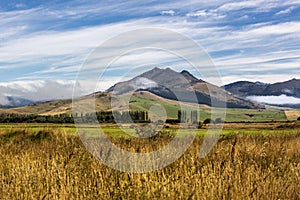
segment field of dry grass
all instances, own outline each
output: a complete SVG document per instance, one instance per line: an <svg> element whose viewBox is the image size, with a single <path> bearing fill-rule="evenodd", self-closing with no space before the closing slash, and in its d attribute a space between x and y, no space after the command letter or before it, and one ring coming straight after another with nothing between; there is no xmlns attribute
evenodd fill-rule
<svg viewBox="0 0 300 200"><path fill-rule="evenodd" d="M285 115L286 115L288 120L296 120L299 116L300 118L300 110L298 109L299 110L293 109L289 110L287 110L285 111Z"/></svg>
<svg viewBox="0 0 300 200"><path fill-rule="evenodd" d="M67 134L52 128L36 131L28 129L14 129L9 128L0 130L0 199L300 199L300 129L288 134L284 130L279 134L260 135L256 134L229 134L222 137L209 155L202 159L198 158L198 152L203 138L198 137L186 153L178 160L166 168L149 173L139 174L121 172L111 169L95 159L85 150L78 136ZM149 141L138 139L126 140L122 137L112 138L115 143L133 151L142 147L146 152L154 148ZM169 138L160 137L155 143L164 144Z"/></svg>

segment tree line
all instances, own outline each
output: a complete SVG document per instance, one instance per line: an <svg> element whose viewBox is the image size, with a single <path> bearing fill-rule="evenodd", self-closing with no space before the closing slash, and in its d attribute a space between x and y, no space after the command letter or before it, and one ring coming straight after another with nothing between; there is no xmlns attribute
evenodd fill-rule
<svg viewBox="0 0 300 200"><path fill-rule="evenodd" d="M131 123L129 122L140 123L149 122L148 113L144 111L121 111L123 112L117 111L111 111L105 112L107 111L103 111L99 112L82 114L75 113L74 117L74 121L77 123L92 123L96 122L103 123Z"/></svg>
<svg viewBox="0 0 300 200"><path fill-rule="evenodd" d="M143 111L127 111L121 112L117 111L111 112L103 112L87 113L83 114L83 113L68 114L46 115L24 114L17 114L13 113L13 114L9 113L9 114L4 113L0 114L0 123L75 123L73 122L82 123L91 123L97 121L101 123L113 123L117 122L124 123L128 123L132 121L138 123L149 122L148 113Z"/></svg>
<svg viewBox="0 0 300 200"><path fill-rule="evenodd" d="M93 123L97 122L102 123L128 123L132 122L137 123L146 123L150 122L149 115L148 117L148 112L142 111L100 111L102 112L88 113L77 113L73 114L69 113L53 115L46 115L24 114L8 114L4 113L0 114L0 123L76 123ZM177 119L167 119L166 123L174 124L181 123L199 123L198 115L197 111L192 111L188 113L185 111L180 111L179 109ZM220 119L213 120L209 119L205 119L202 124L217 123L223 123Z"/></svg>
<svg viewBox="0 0 300 200"><path fill-rule="evenodd" d="M67 114L49 115L45 115L25 114L2 114L4 113L0 114L0 123L74 123L74 120L72 114Z"/></svg>

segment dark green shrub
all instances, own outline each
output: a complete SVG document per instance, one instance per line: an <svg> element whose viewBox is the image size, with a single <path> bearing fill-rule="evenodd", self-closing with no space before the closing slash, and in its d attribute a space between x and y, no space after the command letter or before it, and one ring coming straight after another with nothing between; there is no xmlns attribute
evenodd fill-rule
<svg viewBox="0 0 300 200"><path fill-rule="evenodd" d="M214 122L217 124L225 123L224 122L221 118L217 118L217 120L216 118Z"/></svg>
<svg viewBox="0 0 300 200"><path fill-rule="evenodd" d="M208 118L204 120L203 123L204 124L208 124L212 123L212 120L209 118Z"/></svg>

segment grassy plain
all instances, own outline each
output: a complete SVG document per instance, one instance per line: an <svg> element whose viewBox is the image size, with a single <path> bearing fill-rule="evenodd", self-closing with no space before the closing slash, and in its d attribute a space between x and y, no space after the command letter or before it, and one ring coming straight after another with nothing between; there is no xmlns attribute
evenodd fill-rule
<svg viewBox="0 0 300 200"><path fill-rule="evenodd" d="M89 154L85 149L79 138L73 125L57 125L21 124L17 125L3 124L0 128L0 199L179 199L300 199L300 129L293 125L288 128L278 128L279 124L268 124L264 129L260 129L255 126L246 129L240 124L233 124L223 130L222 136L217 144L206 158L199 159L198 154L206 129L200 129L194 142L186 153L174 163L163 169L148 173L135 174L116 171L104 165ZM162 146L170 140L169 136L163 136L152 142L142 139L123 137L119 129L113 125L106 124L104 130L110 136L115 144L121 146L130 151L151 151L155 149L153 142ZM162 135L169 131L164 128Z"/></svg>
<svg viewBox="0 0 300 200"><path fill-rule="evenodd" d="M275 108L269 107L265 109L252 109L230 108L226 108L226 117L225 122L238 122L236 121L244 122L255 122L276 121L285 121L288 119L295 120L295 117L291 115L292 110L288 112L288 115L286 115L285 111ZM177 118L177 112L180 108L178 102L170 100L155 98L148 98L137 96L132 96L131 99L130 105L133 110L140 110L147 111L153 105L157 104L161 105L165 108L168 118ZM199 105L200 115L200 120L203 121L206 119L211 117L211 108L207 106L203 105ZM191 109L195 108L195 105L186 103L184 105L191 108ZM224 112L224 109L215 109L215 112ZM295 114L296 111L294 110L294 115L300 114L300 112Z"/></svg>

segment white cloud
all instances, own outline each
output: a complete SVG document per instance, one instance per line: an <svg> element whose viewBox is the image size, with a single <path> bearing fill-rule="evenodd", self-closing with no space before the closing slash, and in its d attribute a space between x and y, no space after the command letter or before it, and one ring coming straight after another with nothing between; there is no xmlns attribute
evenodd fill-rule
<svg viewBox="0 0 300 200"><path fill-rule="evenodd" d="M21 3L19 3L14 6L17 8L22 8L26 7L26 5Z"/></svg>
<svg viewBox="0 0 300 200"><path fill-rule="evenodd" d="M215 10L197 10L199 11L188 13L187 16L190 17L201 17L208 18L221 19L226 17L226 15L225 14L221 14L219 13Z"/></svg>
<svg viewBox="0 0 300 200"><path fill-rule="evenodd" d="M290 94L294 94L293 90L291 90L286 88L282 90L282 92Z"/></svg>
<svg viewBox="0 0 300 200"><path fill-rule="evenodd" d="M206 17L208 14L209 13L205 10L199 10L199 11L192 13L188 13L187 16L195 17L199 16Z"/></svg>
<svg viewBox="0 0 300 200"><path fill-rule="evenodd" d="M41 81L35 80L37 81L26 81L4 82L0 82L0 104L5 105L9 103L6 97L9 96L15 97L22 98L34 101L41 101L57 99L64 99L71 98L73 93L74 81L52 80L39 80Z"/></svg>
<svg viewBox="0 0 300 200"><path fill-rule="evenodd" d="M283 22L285 23L280 23L278 24L261 27L260 27L256 29L249 30L248 34L254 34L255 36L264 35L284 34L293 33L300 33L300 22Z"/></svg>
<svg viewBox="0 0 300 200"><path fill-rule="evenodd" d="M220 6L217 10L224 12L228 12L233 11L250 8L256 9L256 11L262 11L264 12L269 10L273 8L278 6L278 1L276 0L250 0L246 1L238 1L226 3Z"/></svg>
<svg viewBox="0 0 300 200"><path fill-rule="evenodd" d="M290 7L284 10L282 10L276 13L275 15L280 15L289 14L291 12L293 12L291 11L295 9L295 7L293 6Z"/></svg>
<svg viewBox="0 0 300 200"><path fill-rule="evenodd" d="M248 96L247 98L253 101L255 101L261 103L273 104L277 105L290 104L300 104L300 98L293 97L284 95L279 95L281 96Z"/></svg>
<svg viewBox="0 0 300 200"><path fill-rule="evenodd" d="M131 83L131 85L132 83L136 90L137 89L145 89L155 87L159 86L158 85L157 83L147 78L143 77L138 77L138 78L132 81Z"/></svg>
<svg viewBox="0 0 300 200"><path fill-rule="evenodd" d="M228 27L227 29L213 32L205 38L201 39L200 41L208 45L208 50L212 51L236 49L247 48L255 48L256 55L260 55L260 53L266 53L279 50L289 46L292 46L299 43L300 27L300 22L284 22L278 24L272 25L268 24L261 24L261 23L256 26L252 25L246 26L242 29L233 30Z"/></svg>
<svg viewBox="0 0 300 200"><path fill-rule="evenodd" d="M165 15L169 15L173 16L175 13L175 11L173 10L165 10L160 12L162 13L160 14Z"/></svg>
<svg viewBox="0 0 300 200"><path fill-rule="evenodd" d="M273 66L277 65L277 66L281 65L286 65L286 63L289 63L289 65L285 67L291 67L292 65L297 68L299 65L300 54L300 50L287 50L285 51L276 51L268 53L268 52L265 53L261 55L250 55L252 56L247 55L243 55L239 54L225 57L222 57L215 59L215 64L223 66L229 66L227 67L233 66L231 67L238 66L243 66L251 64L256 64L269 63L271 62ZM272 61L280 60L282 59L291 59L290 63L287 61L279 63L274 62Z"/></svg>
<svg viewBox="0 0 300 200"><path fill-rule="evenodd" d="M0 105L5 106L9 106L10 104L10 103L6 96L0 94Z"/></svg>

